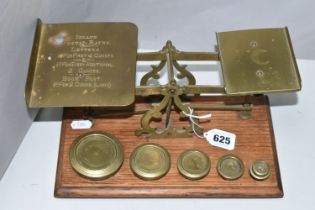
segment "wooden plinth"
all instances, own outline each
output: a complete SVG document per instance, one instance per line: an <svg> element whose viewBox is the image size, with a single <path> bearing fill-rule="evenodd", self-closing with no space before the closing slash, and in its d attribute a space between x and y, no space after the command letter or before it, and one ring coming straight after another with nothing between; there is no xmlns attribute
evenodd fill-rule
<svg viewBox="0 0 315 210"><path fill-rule="evenodd" d="M70 124L73 119L82 119L83 108L65 108L62 124L60 148L56 179L55 192L55 197L282 197L283 193L277 157L273 130L271 120L268 98L264 96L250 97L253 104L252 117L246 120L241 120L237 111L211 111L212 116L211 121L201 123L205 131L216 128L237 134L235 150L229 151L209 145L207 141L196 137L171 139L147 139L143 136L138 137L134 134L140 123L141 115L97 118L92 129L82 130L72 130ZM115 175L105 180L95 181L81 177L72 169L69 160L69 149L72 143L76 138L84 133L97 130L104 131L114 134L123 143L125 159L123 165ZM157 181L144 181L134 176L129 166L129 157L134 148L149 141L163 145L171 155L171 168L167 175ZM211 169L209 174L203 179L196 181L191 181L182 177L177 170L176 163L178 157L183 151L193 148L199 149L207 153L211 161ZM221 179L216 170L217 161L220 157L227 154L236 154L243 160L245 167L245 173L240 179L232 181ZM271 165L271 176L266 181L255 181L249 174L250 163L258 159L265 160ZM191 102L196 105L234 101L240 99L224 97L206 98L194 97ZM176 127L187 125L188 121L178 121L175 114L173 120ZM149 105L140 100L134 105L138 108L150 107ZM199 115L208 114L210 111L197 111Z"/></svg>

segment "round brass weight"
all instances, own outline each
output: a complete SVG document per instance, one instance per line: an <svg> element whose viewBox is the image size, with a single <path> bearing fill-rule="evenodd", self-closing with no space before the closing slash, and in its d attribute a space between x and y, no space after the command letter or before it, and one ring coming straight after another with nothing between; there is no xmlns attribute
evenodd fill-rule
<svg viewBox="0 0 315 210"><path fill-rule="evenodd" d="M83 135L77 138L72 144L70 150L70 162L73 169L79 174L91 179L103 179L107 178L117 172L122 164L124 159L123 152L123 147L119 140L114 136L108 133L100 132L91 132Z"/></svg>
<svg viewBox="0 0 315 210"><path fill-rule="evenodd" d="M196 180L200 179L204 177L209 173L211 165L211 163L207 155L203 152L199 150L185 150L179 157L177 161L177 168L181 175L188 179L192 180Z"/></svg>
<svg viewBox="0 0 315 210"><path fill-rule="evenodd" d="M250 174L254 179L259 180L264 180L268 178L269 178L270 174L270 168L269 164L265 161L261 160L257 160L253 162L250 168Z"/></svg>
<svg viewBox="0 0 315 210"><path fill-rule="evenodd" d="M155 180L160 178L164 176L168 172L170 168L171 162L170 156L167 150L158 144L148 143L149 144L144 144L137 147L132 153L130 157L130 165L131 169L135 175L144 180Z"/></svg>
<svg viewBox="0 0 315 210"><path fill-rule="evenodd" d="M225 155L219 159L217 166L217 170L220 176L221 175L224 179L231 180L235 180L239 178L243 175L244 171L244 165L241 159L238 157L234 155Z"/></svg>

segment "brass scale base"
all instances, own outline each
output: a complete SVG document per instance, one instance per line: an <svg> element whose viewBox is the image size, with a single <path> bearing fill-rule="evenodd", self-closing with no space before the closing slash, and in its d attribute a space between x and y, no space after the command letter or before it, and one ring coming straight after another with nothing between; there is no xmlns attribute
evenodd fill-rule
<svg viewBox="0 0 315 210"><path fill-rule="evenodd" d="M267 96L260 95L247 98L253 105L250 118L245 120L240 118L239 111L211 111L213 119L201 123L205 131L216 128L235 133L237 137L235 150L229 151L212 146L206 141L196 137L178 138L165 138L149 139L144 136L136 136L135 131L139 126L141 115L126 115L118 117L114 115L105 117L96 118L92 129L73 130L70 125L73 119L81 119L85 108L65 108L62 121L61 136L55 190L55 197L282 197L283 193L277 156L275 142ZM106 131L116 136L124 146L124 162L119 171L113 176L104 180L95 181L81 177L71 167L69 160L69 150L72 143L77 137L89 131ZM136 147L147 142L157 143L165 147L171 155L171 167L169 172L159 180L145 181L138 178L133 174L129 166L129 156ZM209 157L211 161L210 173L202 179L194 181L188 180L181 176L177 170L176 163L178 156L184 151L191 148L199 149L205 152ZM245 170L242 177L233 181L225 180L219 176L216 170L216 165L219 158L227 154L234 154L240 157L244 162ZM257 181L252 178L249 173L250 164L258 158L267 161L271 168L271 175L267 180ZM234 102L245 100L241 97L205 97L193 96L189 101L192 105L219 104L223 102ZM145 109L151 106L142 98L136 98L135 109ZM179 121L177 116L172 118L174 127L180 127L187 125L187 121ZM210 111L197 111L198 115L208 114Z"/></svg>

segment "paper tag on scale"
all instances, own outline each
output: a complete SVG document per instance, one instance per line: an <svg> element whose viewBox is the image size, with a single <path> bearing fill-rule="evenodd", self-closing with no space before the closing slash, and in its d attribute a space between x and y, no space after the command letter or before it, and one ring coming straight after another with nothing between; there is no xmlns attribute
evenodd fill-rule
<svg viewBox="0 0 315 210"><path fill-rule="evenodd" d="M204 134L204 135L209 143L214 146L229 150L234 150L235 146L236 135L232 133L217 129L212 129L205 133Z"/></svg>
<svg viewBox="0 0 315 210"><path fill-rule="evenodd" d="M71 123L71 128L74 129L88 129L92 127L92 122L89 120L73 120Z"/></svg>

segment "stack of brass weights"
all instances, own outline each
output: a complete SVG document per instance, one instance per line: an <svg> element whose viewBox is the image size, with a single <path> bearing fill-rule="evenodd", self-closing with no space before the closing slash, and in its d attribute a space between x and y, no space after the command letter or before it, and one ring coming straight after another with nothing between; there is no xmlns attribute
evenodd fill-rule
<svg viewBox="0 0 315 210"><path fill-rule="evenodd" d="M124 160L124 154L123 147L119 140L114 135L103 132L95 131L84 134L76 139L71 146L70 153L70 162L73 169L79 174L86 178L96 180L108 178L118 172ZM144 180L156 180L161 178L167 174L171 166L171 158L168 152L163 146L152 143L146 143L135 148L130 156L130 167L134 175ZM194 149L190 149L181 153L177 160L177 168L179 173L184 177L190 180L198 180L203 178L208 175L211 167L211 162L207 154L200 150ZM244 173L244 165L242 160L235 155L230 154L221 157L218 161L216 169L219 175L226 180L235 180L240 178ZM249 172L251 176L256 180L266 180L270 175L270 166L266 161L260 160L255 160L250 167Z"/></svg>

